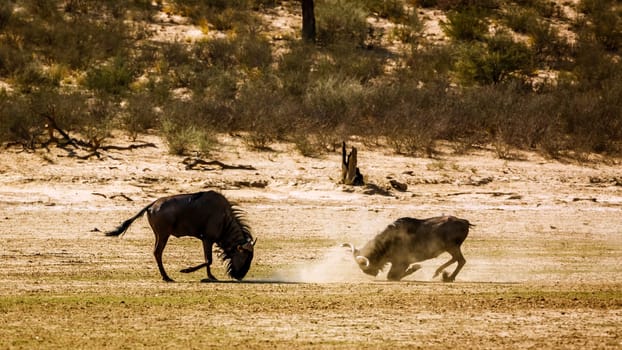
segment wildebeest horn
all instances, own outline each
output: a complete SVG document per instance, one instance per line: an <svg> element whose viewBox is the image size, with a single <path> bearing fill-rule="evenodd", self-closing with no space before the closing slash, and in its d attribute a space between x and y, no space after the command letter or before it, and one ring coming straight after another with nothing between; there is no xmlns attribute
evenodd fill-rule
<svg viewBox="0 0 622 350"><path fill-rule="evenodd" d="M256 239L252 242L252 246L254 247L257 241L257 238L254 238Z"/></svg>
<svg viewBox="0 0 622 350"><path fill-rule="evenodd" d="M369 267L370 264L369 259L364 256L356 256L355 258L356 262L360 265L365 265L366 268Z"/></svg>
<svg viewBox="0 0 622 350"><path fill-rule="evenodd" d="M349 247L351 250L353 254L355 251L356 250L354 245L350 243L344 243L340 245L342 246L340 247Z"/></svg>

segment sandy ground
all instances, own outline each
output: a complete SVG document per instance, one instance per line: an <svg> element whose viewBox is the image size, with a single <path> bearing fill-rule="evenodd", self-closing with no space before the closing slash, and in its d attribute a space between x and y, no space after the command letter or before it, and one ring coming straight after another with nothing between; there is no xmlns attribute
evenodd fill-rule
<svg viewBox="0 0 622 350"><path fill-rule="evenodd" d="M216 166L187 170L182 157L170 156L160 138L144 134L139 141L152 142L158 147L105 152L101 159L79 160L58 148L30 153L11 148L0 151L0 314L0 348L18 348L75 346L133 348L184 345L190 349L214 345L241 345L252 348L301 347L445 348L450 345L471 348L622 348L622 180L619 163L565 164L526 152L523 160L500 160L491 150L479 149L466 156L446 154L435 160L394 155L389 149L372 149L353 141L359 149L359 165L368 182L388 191L387 195L375 193L368 188L352 188L338 184L341 154L334 152L320 158L302 158L290 144L274 144L271 151L248 151L241 139L222 135L220 147L209 158L230 165L251 165L255 170L222 169ZM102 232L113 228L156 198L174 193L218 190L243 207L257 240L256 256L245 283L200 284L204 271L183 276L178 270L203 260L199 242L190 238L172 239L164 253L164 265L178 284L161 282L152 254L153 236L145 219L138 219L122 239L104 237ZM449 258L447 254L423 263L424 268L400 283L385 282L385 273L374 279L361 273L340 243L363 244L392 221L403 216L422 218L448 213L465 218L475 225L462 248L468 262L454 283L446 284L432 278L435 268ZM393 179L409 186L403 193L388 184ZM215 274L228 282L217 262ZM120 135L114 142L130 144Z"/></svg>

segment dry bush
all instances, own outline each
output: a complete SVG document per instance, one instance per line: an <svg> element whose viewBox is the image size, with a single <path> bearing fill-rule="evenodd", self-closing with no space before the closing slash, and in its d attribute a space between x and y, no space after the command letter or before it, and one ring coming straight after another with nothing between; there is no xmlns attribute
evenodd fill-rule
<svg viewBox="0 0 622 350"><path fill-rule="evenodd" d="M552 26L549 22L543 21L537 21L528 28L528 34L531 38L532 42L531 46L533 50L536 62L544 69L550 68L555 69L565 69L571 60L571 46L565 36L561 35L556 27Z"/></svg>
<svg viewBox="0 0 622 350"><path fill-rule="evenodd" d="M450 38L456 41L467 41L482 40L488 32L488 21L485 15L480 8L474 7L470 7L461 11L453 10L447 12L447 22L442 23L441 26L445 34Z"/></svg>
<svg viewBox="0 0 622 350"><path fill-rule="evenodd" d="M483 85L500 83L516 76L523 76L531 71L534 63L532 50L524 44L519 42L515 42L509 34L502 32L497 32L496 34L487 38L485 43L478 42L467 44L461 46L460 55L455 62L455 68L456 72L464 84L468 85L474 83Z"/></svg>
<svg viewBox="0 0 622 350"><path fill-rule="evenodd" d="M130 85L137 76L137 72L128 60L122 56L117 56L110 61L103 65L93 67L87 71L84 80L84 84L88 89L111 94L119 95L129 90Z"/></svg>
<svg viewBox="0 0 622 350"><path fill-rule="evenodd" d="M361 2L368 10L368 11L380 17L390 19L395 21L399 21L404 17L406 12L404 6L404 0L365 0Z"/></svg>
<svg viewBox="0 0 622 350"><path fill-rule="evenodd" d="M354 122L359 115L358 111L364 98L364 88L362 84L356 80L352 78L340 76L331 76L327 77L320 77L311 83L308 87L303 98L303 105L304 115L321 127L333 128L342 123L346 123Z"/></svg>
<svg viewBox="0 0 622 350"><path fill-rule="evenodd" d="M322 55L316 59L312 77L316 79L322 79L332 76L342 76L354 79L364 84L384 74L387 58L386 54L370 50L362 49L348 44L346 45L332 45L329 50L322 51Z"/></svg>
<svg viewBox="0 0 622 350"><path fill-rule="evenodd" d="M439 8L443 10L449 10L471 8L478 7L485 10L495 9L499 7L499 0L437 0L435 5Z"/></svg>
<svg viewBox="0 0 622 350"><path fill-rule="evenodd" d="M217 143L216 136L214 130L209 124L201 123L200 120L201 116L197 114L199 106L195 103L186 103L182 101L172 101L161 118L161 126L160 130L165 138L171 154L180 155L187 154L192 151L198 152L202 154L209 154Z"/></svg>
<svg viewBox="0 0 622 350"><path fill-rule="evenodd" d="M310 79L310 75L314 62L314 58L317 51L313 45L306 44L304 41L299 43L291 43L289 50L278 58L277 70L275 73L279 78L283 86L283 89L293 96L303 96Z"/></svg>
<svg viewBox="0 0 622 350"><path fill-rule="evenodd" d="M249 131L246 142L250 147L258 149L266 149L274 140L282 140L288 132L295 128L293 121L295 114L288 115L291 111L287 108L292 106L287 101L288 96L280 91L276 77L270 75L259 77L245 83L239 90L234 106L235 110L234 114L236 119L235 123L239 129Z"/></svg>
<svg viewBox="0 0 622 350"><path fill-rule="evenodd" d="M43 130L44 125L38 115L34 114L28 107L28 103L25 98L18 96L10 95L6 92L2 90L0 93L0 142L16 142L28 148L34 148L39 141L39 137Z"/></svg>
<svg viewBox="0 0 622 350"><path fill-rule="evenodd" d="M139 133L144 133L148 130L157 127L159 124L157 109L158 105L155 101L151 99L151 94L148 92L139 92L128 97L126 109L123 115L122 122L125 130L129 132L132 138L136 139Z"/></svg>
<svg viewBox="0 0 622 350"><path fill-rule="evenodd" d="M369 31L366 19L367 13L360 3L354 1L328 0L323 2L317 3L315 10L318 42L324 45L330 45L339 43L344 44L348 44L364 48L367 37Z"/></svg>
<svg viewBox="0 0 622 350"><path fill-rule="evenodd" d="M526 8L517 6L510 6L505 14L504 19L509 28L518 33L524 34L530 32L535 25L537 24L538 20L538 15L536 11L530 8Z"/></svg>

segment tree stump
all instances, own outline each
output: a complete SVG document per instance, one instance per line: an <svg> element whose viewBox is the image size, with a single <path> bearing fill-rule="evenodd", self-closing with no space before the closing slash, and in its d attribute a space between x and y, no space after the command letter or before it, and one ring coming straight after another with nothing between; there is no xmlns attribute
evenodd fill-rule
<svg viewBox="0 0 622 350"><path fill-rule="evenodd" d="M356 186L360 186L364 185L363 175L361 174L359 169L357 166L357 149L353 146L351 152L347 155L346 148L346 143L342 141L342 170L341 183L348 185Z"/></svg>

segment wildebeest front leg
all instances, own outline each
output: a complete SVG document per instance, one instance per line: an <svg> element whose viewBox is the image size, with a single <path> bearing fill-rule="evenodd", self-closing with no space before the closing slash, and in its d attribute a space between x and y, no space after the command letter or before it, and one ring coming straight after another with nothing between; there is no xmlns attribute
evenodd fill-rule
<svg viewBox="0 0 622 350"><path fill-rule="evenodd" d="M212 250L213 242L207 241L208 240L203 240L203 245L205 260L207 274L208 278L202 281L217 281L217 280L213 275L211 272L212 256Z"/></svg>
<svg viewBox="0 0 622 350"><path fill-rule="evenodd" d="M407 276L413 273L422 267L417 264L411 266L404 264L392 264L391 268L388 273L387 279L393 281L398 281Z"/></svg>
<svg viewBox="0 0 622 350"><path fill-rule="evenodd" d="M406 269L404 277L413 273L420 269L421 269L421 265L417 264L413 264Z"/></svg>

